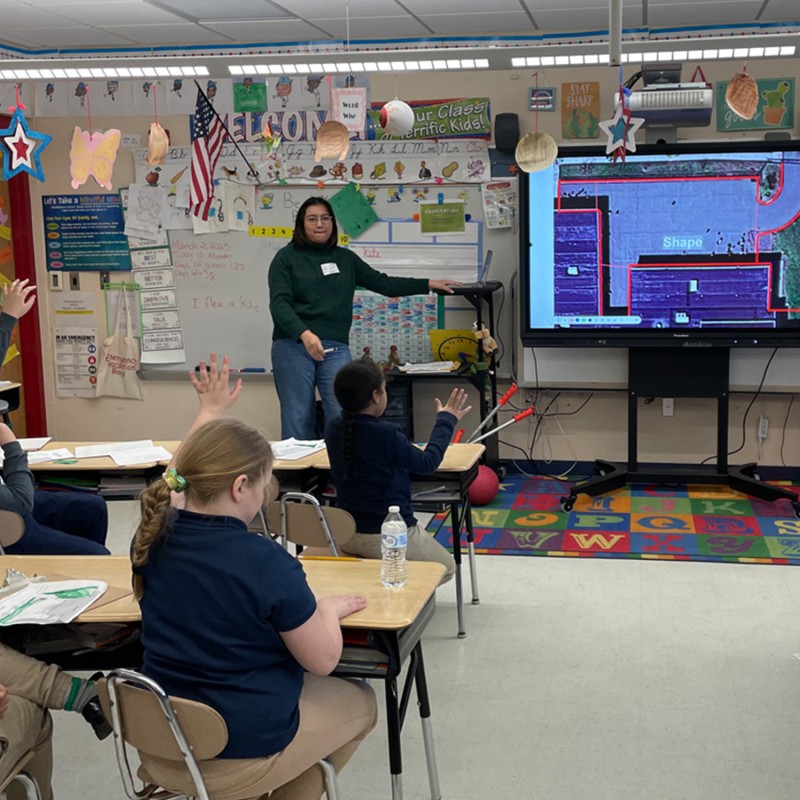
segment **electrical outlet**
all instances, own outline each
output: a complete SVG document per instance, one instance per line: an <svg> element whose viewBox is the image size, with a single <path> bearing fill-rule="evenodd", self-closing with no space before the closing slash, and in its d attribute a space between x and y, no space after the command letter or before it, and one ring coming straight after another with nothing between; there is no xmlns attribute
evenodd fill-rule
<svg viewBox="0 0 800 800"><path fill-rule="evenodd" d="M78 272L69 272L69 286L70 290L75 291L80 290L80 281Z"/></svg>
<svg viewBox="0 0 800 800"><path fill-rule="evenodd" d="M766 439L768 434L768 426L769 428L768 418L762 414L759 419L758 432L758 438L762 440Z"/></svg>
<svg viewBox="0 0 800 800"><path fill-rule="evenodd" d="M662 416L668 417L672 417L674 414L674 398L662 398Z"/></svg>
<svg viewBox="0 0 800 800"><path fill-rule="evenodd" d="M63 273L56 271L52 271L54 272L49 273L50 281L50 287L52 291L63 291Z"/></svg>

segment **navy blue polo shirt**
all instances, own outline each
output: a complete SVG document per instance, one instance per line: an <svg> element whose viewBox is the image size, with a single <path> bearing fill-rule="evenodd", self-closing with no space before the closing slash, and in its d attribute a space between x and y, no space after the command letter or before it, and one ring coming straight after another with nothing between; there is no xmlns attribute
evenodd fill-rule
<svg viewBox="0 0 800 800"><path fill-rule="evenodd" d="M346 479L342 453L343 441L343 420L341 416L328 422L325 429L325 439L331 467L331 478L337 490L337 505L350 513L354 517L358 533L378 533L390 505L398 505L407 526L411 527L417 524L411 501L410 473L425 475L435 472L443 458L457 420L453 414L442 411L436 414L436 420L425 449L421 450L408 440L395 424L367 414L355 414L351 456L354 468L354 475Z"/></svg>
<svg viewBox="0 0 800 800"><path fill-rule="evenodd" d="M202 702L218 710L228 726L229 742L221 758L259 758L279 752L293 739L299 724L298 702L303 683L303 669L288 650L279 633L296 629L312 616L317 606L299 562L274 541L248 532L245 524L235 518L178 511L168 531L154 547L143 570L144 594L141 602L144 655L143 673L157 680L168 694Z"/></svg>

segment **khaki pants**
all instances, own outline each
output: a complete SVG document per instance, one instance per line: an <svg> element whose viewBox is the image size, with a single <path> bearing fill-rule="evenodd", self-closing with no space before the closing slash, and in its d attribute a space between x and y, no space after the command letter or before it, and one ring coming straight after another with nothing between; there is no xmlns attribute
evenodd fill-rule
<svg viewBox="0 0 800 800"><path fill-rule="evenodd" d="M52 774L52 721L46 708L63 708L72 683L71 676L62 673L58 667L45 664L0 644L0 683L8 689L10 702L9 708L0 720L0 783L7 778L12 768L25 753L33 749L36 755L25 767L25 771L36 780L44 800L50 800L52 796L51 782ZM20 786L12 784L9 794L12 799L23 796Z"/></svg>
<svg viewBox="0 0 800 800"><path fill-rule="evenodd" d="M430 534L425 531L419 524L408 530L407 561L425 561L439 563L446 567L446 572L441 581L440 586L448 582L454 576L456 567L453 556ZM357 533L341 546L341 550L349 554L371 559L381 559L381 535L374 533Z"/></svg>
<svg viewBox="0 0 800 800"><path fill-rule="evenodd" d="M306 674L299 702L300 724L295 737L283 751L264 759L218 759L202 762L200 766L210 796L217 800L238 796L258 797L271 791L270 800L320 800L324 789L323 775L316 762L328 756L338 774L377 722L377 705L373 689L363 682ZM191 795L195 791L192 782L184 774L182 763L178 769L174 763L143 755L142 764L147 776L155 783L161 782Z"/></svg>

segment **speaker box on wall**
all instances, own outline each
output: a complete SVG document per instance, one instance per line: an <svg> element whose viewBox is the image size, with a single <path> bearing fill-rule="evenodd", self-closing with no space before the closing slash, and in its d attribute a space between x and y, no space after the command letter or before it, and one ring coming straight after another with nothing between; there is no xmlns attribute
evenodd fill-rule
<svg viewBox="0 0 800 800"><path fill-rule="evenodd" d="M520 137L519 118L517 114L513 113L500 113L495 116L494 135L496 149L504 153L514 154L516 146Z"/></svg>

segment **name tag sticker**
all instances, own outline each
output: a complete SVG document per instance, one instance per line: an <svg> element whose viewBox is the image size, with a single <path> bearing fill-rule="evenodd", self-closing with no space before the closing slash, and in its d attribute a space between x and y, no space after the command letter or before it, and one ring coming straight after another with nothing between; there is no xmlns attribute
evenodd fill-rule
<svg viewBox="0 0 800 800"><path fill-rule="evenodd" d="M328 276L341 273L336 263L330 262L325 263L321 264L321 269L324 276Z"/></svg>

